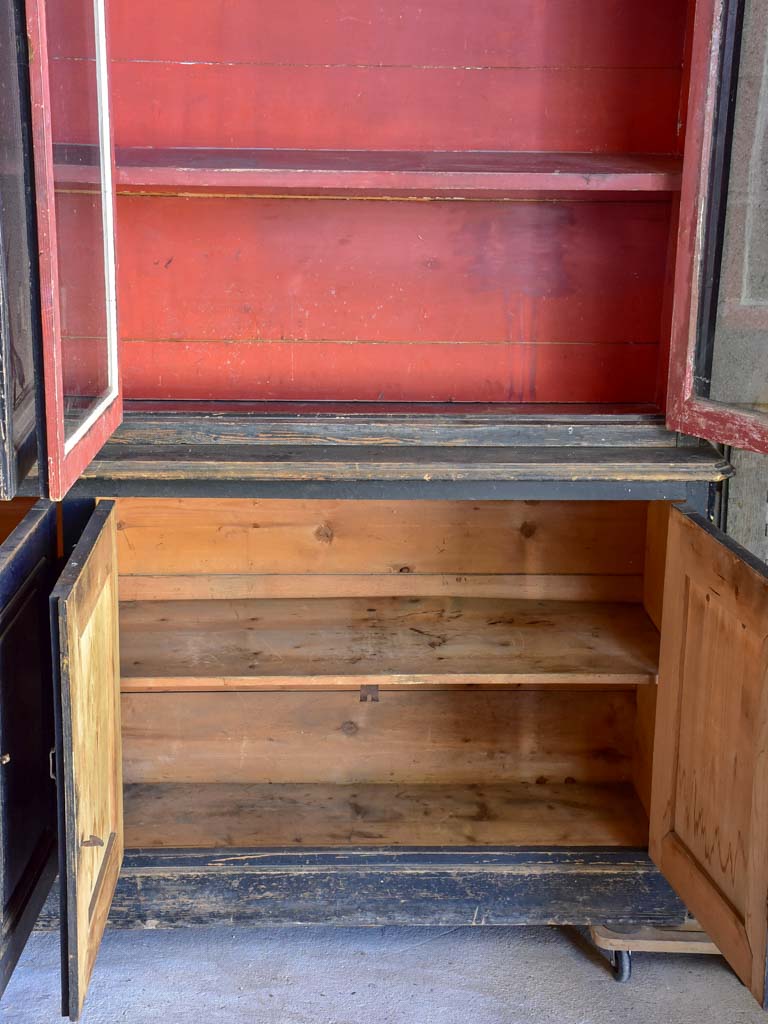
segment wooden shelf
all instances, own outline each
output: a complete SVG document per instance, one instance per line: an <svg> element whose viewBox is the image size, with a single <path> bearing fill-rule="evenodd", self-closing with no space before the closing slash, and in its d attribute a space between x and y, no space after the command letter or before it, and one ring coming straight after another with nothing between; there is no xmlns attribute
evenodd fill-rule
<svg viewBox="0 0 768 1024"><path fill-rule="evenodd" d="M117 189L122 192L157 193L249 193L261 195L310 195L508 198L530 193L613 192L672 192L680 189L681 159L672 156L529 152L402 152L246 149L175 149L117 148Z"/></svg>
<svg viewBox="0 0 768 1024"><path fill-rule="evenodd" d="M175 847L244 847L447 846L609 846L642 847L648 842L647 818L631 784L608 785L511 783L498 785L290 784L131 784L124 788L125 841L128 848Z"/></svg>
<svg viewBox="0 0 768 1024"><path fill-rule="evenodd" d="M654 682L658 665L658 634L641 605L570 601L414 596L408 597L161 601L122 603L120 616L122 685L124 691L171 690L175 691L329 689L354 690L365 684L391 688L516 687L562 686L627 687Z"/></svg>

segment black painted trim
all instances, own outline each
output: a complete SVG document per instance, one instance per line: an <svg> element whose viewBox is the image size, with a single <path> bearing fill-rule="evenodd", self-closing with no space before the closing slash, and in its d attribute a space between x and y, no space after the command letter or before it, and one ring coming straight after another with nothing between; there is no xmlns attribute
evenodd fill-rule
<svg viewBox="0 0 768 1024"><path fill-rule="evenodd" d="M109 921L113 927L178 927L213 924L249 925L306 924L355 926L388 925L464 925L587 924L593 922L675 924L683 920L685 909L643 850L609 848L381 848L311 849L127 850ZM44 911L44 923L50 927L57 921L54 899Z"/></svg>

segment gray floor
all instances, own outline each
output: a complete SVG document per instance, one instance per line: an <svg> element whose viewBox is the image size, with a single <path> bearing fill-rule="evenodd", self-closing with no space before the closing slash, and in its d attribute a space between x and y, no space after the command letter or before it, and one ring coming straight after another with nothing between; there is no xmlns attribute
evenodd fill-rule
<svg viewBox="0 0 768 1024"><path fill-rule="evenodd" d="M622 986L612 980L606 963L576 929L533 928L519 929L333 929L329 928L233 929L212 928L177 931L109 931L102 944L82 1024L154 1024L191 1024L209 1020L227 1024L480 1024L763 1024L767 1019L719 957L635 955L632 981ZM57 936L36 933L22 959L0 1009L3 1024L52 1024L59 1020L57 999L59 956Z"/></svg>

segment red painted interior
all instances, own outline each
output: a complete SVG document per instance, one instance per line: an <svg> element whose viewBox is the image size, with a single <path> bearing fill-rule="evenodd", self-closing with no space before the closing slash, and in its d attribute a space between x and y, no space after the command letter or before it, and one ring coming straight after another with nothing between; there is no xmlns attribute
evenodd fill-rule
<svg viewBox="0 0 768 1024"><path fill-rule="evenodd" d="M119 300L125 397L159 399L638 403L658 401L659 353L667 344L670 218L677 179L674 165L654 157L681 153L680 119L687 6L685 0L512 0L504 5L492 0L327 0L207 0L111 0L115 140L118 147L144 147L140 166L118 171L124 193L118 197ZM305 198L284 168L302 168L301 150L356 151L357 179L335 172L334 195L386 194L432 201ZM442 177L429 152L496 151L497 180ZM70 18L57 33L57 75L69 80L83 74L80 25ZM259 194L260 177L240 178L230 152L244 149L292 150L265 160L278 173ZM181 176L173 150L186 147L212 150L201 175ZM430 179L380 176L411 151L434 173ZM309 154L302 186L314 197L323 193L323 158ZM595 178L595 154L615 155L609 178ZM467 196L482 189L481 201L446 201L446 188ZM75 111L68 142L86 141ZM538 151L573 154L549 164L534 158ZM630 155L650 156L645 164L621 163Z"/></svg>

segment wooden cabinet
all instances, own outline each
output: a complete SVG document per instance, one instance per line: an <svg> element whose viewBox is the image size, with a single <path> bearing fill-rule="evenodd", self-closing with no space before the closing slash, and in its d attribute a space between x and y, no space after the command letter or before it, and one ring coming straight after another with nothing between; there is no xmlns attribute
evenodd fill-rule
<svg viewBox="0 0 768 1024"><path fill-rule="evenodd" d="M197 921L395 923L676 922L688 907L703 923L757 999L764 1002L767 871L763 808L767 573L695 513L666 502L289 501L122 498L98 503L51 595L64 949L64 1012L80 1012L113 894L115 922L193 923ZM48 740L30 755L46 798L27 805L25 818L13 796L14 751L1 769L6 852L16 857L16 818L51 840ZM2 580L33 547L41 524L51 524L51 509L37 506L7 540ZM9 968L41 900L33 885L16 898Z"/></svg>
<svg viewBox="0 0 768 1024"><path fill-rule="evenodd" d="M64 1013L80 1014L105 923L288 922L471 924L679 922L688 906L760 1001L765 1003L767 865L764 804L767 572L709 525L712 490L732 469L712 441L768 450L764 363L745 390L724 369L725 337L749 347L762 324L760 200L740 170L755 127L756 50L741 54L741 21L759 23L759 6L719 0L476 3L265 0L257 15L248 0L206 3L192 20L148 0L30 0L2 30L17 41L15 123L15 193L3 189L0 249L23 262L0 266L0 494L11 497L37 452L38 475L26 488L63 504L4 503L0 569L0 878L4 985L52 885L58 831ZM36 248L31 287L10 295ZM25 387L36 359L37 415ZM33 159L36 207L28 205Z"/></svg>

